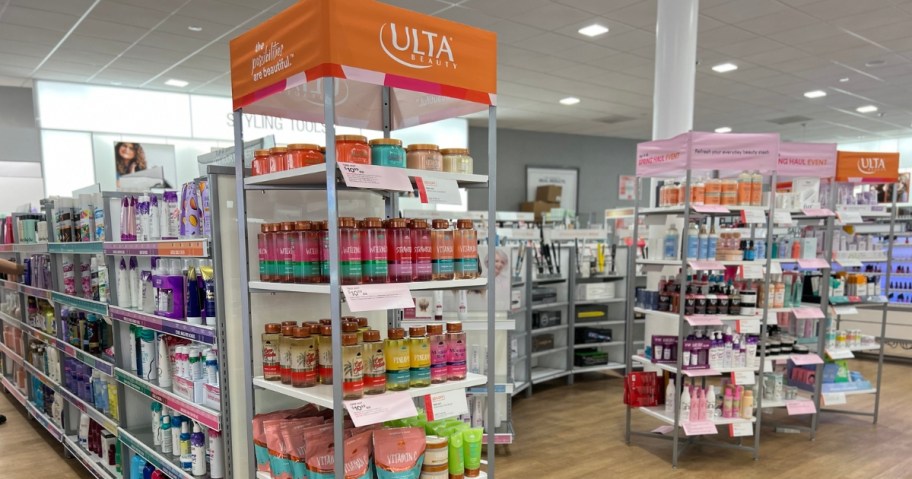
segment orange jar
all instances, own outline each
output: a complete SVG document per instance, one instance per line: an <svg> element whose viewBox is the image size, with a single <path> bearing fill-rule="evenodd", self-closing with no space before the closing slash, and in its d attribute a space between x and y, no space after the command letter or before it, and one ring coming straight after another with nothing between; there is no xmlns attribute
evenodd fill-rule
<svg viewBox="0 0 912 479"><path fill-rule="evenodd" d="M706 205L717 205L721 204L721 192L722 184L720 179L714 178L706 179L705 186L705 193L704 200Z"/></svg>
<svg viewBox="0 0 912 479"><path fill-rule="evenodd" d="M721 185L721 205L736 205L738 198L738 182L734 179L723 179Z"/></svg>
<svg viewBox="0 0 912 479"><path fill-rule="evenodd" d="M320 153L320 146L313 144L289 144L286 159L286 169L292 169L324 163L325 159L322 153Z"/></svg>
<svg viewBox="0 0 912 479"><path fill-rule="evenodd" d="M274 147L269 149L269 172L272 173L286 170L286 161L285 157L287 153L287 147Z"/></svg>
<svg viewBox="0 0 912 479"><path fill-rule="evenodd" d="M254 159L251 166L251 175L256 176L265 174L269 172L269 162L270 154L269 150L262 149L264 150L255 150L254 155Z"/></svg>
<svg viewBox="0 0 912 479"><path fill-rule="evenodd" d="M371 164L371 151L367 141L366 137L358 135L339 135L335 137L336 143L336 156L338 162L344 162L362 164Z"/></svg>
<svg viewBox="0 0 912 479"><path fill-rule="evenodd" d="M411 169L417 169L435 171L443 171L443 157L437 145L431 144L412 144L407 146L407 167Z"/></svg>

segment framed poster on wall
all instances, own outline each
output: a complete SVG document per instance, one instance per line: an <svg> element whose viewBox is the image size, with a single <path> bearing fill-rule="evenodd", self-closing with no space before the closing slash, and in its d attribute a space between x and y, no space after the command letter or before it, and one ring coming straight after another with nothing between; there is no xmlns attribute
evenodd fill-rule
<svg viewBox="0 0 912 479"><path fill-rule="evenodd" d="M553 185L561 187L560 207L568 210L577 211L578 199L578 188L579 168L574 168L526 167L526 179L527 201L535 201L536 197L536 191L539 186Z"/></svg>

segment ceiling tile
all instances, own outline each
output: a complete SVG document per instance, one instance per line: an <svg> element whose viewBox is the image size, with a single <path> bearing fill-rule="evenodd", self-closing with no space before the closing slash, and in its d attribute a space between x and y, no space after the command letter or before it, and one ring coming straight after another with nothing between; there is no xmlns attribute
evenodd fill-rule
<svg viewBox="0 0 912 479"><path fill-rule="evenodd" d="M591 14L572 7L552 3L533 9L523 9L511 17L511 20L545 30L554 30L567 25L579 23L592 18Z"/></svg>
<svg viewBox="0 0 912 479"><path fill-rule="evenodd" d="M61 73L68 73L82 76L82 81L95 73L98 69L98 65L91 65L64 60L55 56L47 60L39 70L39 73L50 71Z"/></svg>
<svg viewBox="0 0 912 479"><path fill-rule="evenodd" d="M870 45L869 43L848 34L841 35L805 43L798 43L795 47L814 55L819 55L834 52L841 50L856 48Z"/></svg>
<svg viewBox="0 0 912 479"><path fill-rule="evenodd" d="M42 61L42 57L20 55L0 52L0 65L4 65L14 67L33 69Z"/></svg>
<svg viewBox="0 0 912 479"><path fill-rule="evenodd" d="M113 55L116 55L121 53L130 46L130 43L126 42L96 38L73 34L69 37L63 46L72 50Z"/></svg>
<svg viewBox="0 0 912 479"><path fill-rule="evenodd" d="M542 34L543 30L510 21L504 20L494 24L492 28L497 34L497 38L498 42L507 43L516 43L529 38Z"/></svg>
<svg viewBox="0 0 912 479"><path fill-rule="evenodd" d="M79 16L67 14L21 7L17 6L10 6L4 10L2 19L4 23L19 25L30 27L34 27L61 32L68 32L78 20Z"/></svg>
<svg viewBox="0 0 912 479"><path fill-rule="evenodd" d="M698 48L714 48L734 43L742 42L759 38L758 36L743 29L729 25L725 25L714 29L706 30L700 29L698 33L698 40L697 42Z"/></svg>
<svg viewBox="0 0 912 479"><path fill-rule="evenodd" d="M147 29L151 28L165 18L169 14L149 8L110 2L102 1L92 12L90 17L93 19L116 23L133 27L138 27Z"/></svg>
<svg viewBox="0 0 912 479"><path fill-rule="evenodd" d="M526 11L551 4L551 0L523 0L522 8L518 8L514 0L481 0L468 3L468 7L486 14L502 18L511 18L515 16L520 9Z"/></svg>
<svg viewBox="0 0 912 479"><path fill-rule="evenodd" d="M169 64L155 63L148 61L141 57L124 56L117 59L108 69L104 70L104 73L109 73L110 69L130 71L136 73L141 73L145 74L146 80L155 75L172 65Z"/></svg>
<svg viewBox="0 0 912 479"><path fill-rule="evenodd" d="M439 13L438 16L449 20L487 30L491 30L494 24L498 22L499 18L493 17L477 10L461 6L457 6L445 10Z"/></svg>
<svg viewBox="0 0 912 479"><path fill-rule="evenodd" d="M776 33L770 36L776 40L788 45L793 45L799 43L804 43L844 35L844 33L835 28L831 25L821 22L806 26L787 30Z"/></svg>
<svg viewBox="0 0 912 479"><path fill-rule="evenodd" d="M738 27L756 34L767 36L792 29L806 27L820 22L819 20L806 14L789 9L785 9L772 14L753 18L746 21L737 23Z"/></svg>
<svg viewBox="0 0 912 479"><path fill-rule="evenodd" d="M618 53L617 50L594 44L586 44L560 51L558 55L565 59L576 62L589 62L603 59Z"/></svg>
<svg viewBox="0 0 912 479"><path fill-rule="evenodd" d="M777 2L771 1L739 0L733 0L719 6L710 8L701 8L701 14L728 23L736 23L758 17L761 17L779 12L788 8Z"/></svg>
<svg viewBox="0 0 912 479"><path fill-rule="evenodd" d="M131 44L139 39L147 30L128 25L91 18L87 18L80 24L74 32L74 35L78 35L86 37L99 38L127 43Z"/></svg>
<svg viewBox="0 0 912 479"><path fill-rule="evenodd" d="M576 8L594 14L601 15L636 3L641 0L614 0L610 1L600 0L556 0L557 3Z"/></svg>
<svg viewBox="0 0 912 479"><path fill-rule="evenodd" d="M801 10L823 20L830 20L852 16L881 8L885 8L891 5L889 0L867 0L863 1L849 0L824 0L812 3L797 7Z"/></svg>
<svg viewBox="0 0 912 479"><path fill-rule="evenodd" d="M585 44L585 42L549 32L525 39L520 42L513 43L520 43L523 48L540 53L549 54L554 54L558 52Z"/></svg>
<svg viewBox="0 0 912 479"><path fill-rule="evenodd" d="M450 6L450 4L436 0L381 0L382 3L386 3L391 5L426 14L431 14Z"/></svg>
<svg viewBox="0 0 912 479"><path fill-rule="evenodd" d="M172 34L190 38L207 42L214 40L229 31L234 26L229 26L203 19L198 19L181 15L174 15L165 20L155 31L156 34ZM193 32L187 28L191 26L199 27L203 29L198 32Z"/></svg>
<svg viewBox="0 0 912 479"><path fill-rule="evenodd" d="M145 40L136 45L127 52L125 56L146 60L153 63L166 64L170 65L183 59L187 54L155 47Z"/></svg>
<svg viewBox="0 0 912 479"><path fill-rule="evenodd" d="M628 6L610 11L610 18L613 18L623 23L640 28L649 29L654 29L656 24L656 2L652 1L639 1Z"/></svg>
<svg viewBox="0 0 912 479"><path fill-rule="evenodd" d="M10 5L53 12L70 15L78 17L84 14L88 8L92 6L95 0L68 0L64 1L56 0L11 0Z"/></svg>
<svg viewBox="0 0 912 479"><path fill-rule="evenodd" d="M153 31L142 40L141 44L184 53L195 51L205 46L209 41L203 39L195 38L190 35L183 35ZM192 34L194 32L187 31L188 34Z"/></svg>
<svg viewBox="0 0 912 479"><path fill-rule="evenodd" d="M730 55L736 64L738 59L751 55L773 51L786 47L778 42L765 37L759 37L752 40L713 47L712 49L722 53Z"/></svg>
<svg viewBox="0 0 912 479"><path fill-rule="evenodd" d="M110 2L117 3L129 6L146 8L161 11L159 12L171 13L176 11L185 4L193 0L156 0L152 1L146 0L103 0L106 2Z"/></svg>
<svg viewBox="0 0 912 479"><path fill-rule="evenodd" d="M24 42L5 39L0 42L0 52L33 57L42 58L48 54L53 47L47 45L43 45L38 43Z"/></svg>
<svg viewBox="0 0 912 479"><path fill-rule="evenodd" d="M95 70L113 60L116 55L92 52L73 48L67 41L62 47L57 50L51 58L51 60L59 60L86 65L90 65L94 66Z"/></svg>

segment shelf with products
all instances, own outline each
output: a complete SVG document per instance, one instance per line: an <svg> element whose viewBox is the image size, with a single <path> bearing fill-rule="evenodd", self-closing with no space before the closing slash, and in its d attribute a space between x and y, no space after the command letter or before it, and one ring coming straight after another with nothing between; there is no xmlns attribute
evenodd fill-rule
<svg viewBox="0 0 912 479"><path fill-rule="evenodd" d="M550 302L552 303L533 304L530 308L534 311L539 311L553 309L560 309L565 308L570 304L567 302Z"/></svg>
<svg viewBox="0 0 912 479"><path fill-rule="evenodd" d="M108 316L108 304L103 302L82 298L55 291L51 292L51 300L55 303L66 306L69 306L80 310L97 314L104 316Z"/></svg>
<svg viewBox="0 0 912 479"><path fill-rule="evenodd" d="M162 387L140 378L134 374L119 368L115 368L114 378L119 382L139 393L181 414L190 418L208 428L221 430L222 413L194 402L178 395L168 388Z"/></svg>
<svg viewBox="0 0 912 479"><path fill-rule="evenodd" d="M569 375L570 371L562 369L543 367L533 367L531 370L530 378L532 385L539 383L556 379Z"/></svg>
<svg viewBox="0 0 912 479"><path fill-rule="evenodd" d="M113 358L102 357L98 357L61 340L57 339L55 343L55 347L66 355L75 359L84 364L109 376L113 376L114 372Z"/></svg>
<svg viewBox="0 0 912 479"><path fill-rule="evenodd" d="M625 342L618 341L613 342L587 343L578 343L574 344L573 349L599 348L610 347L614 347L623 346Z"/></svg>
<svg viewBox="0 0 912 479"><path fill-rule="evenodd" d="M177 258L210 258L210 249L209 240L204 238L197 239L183 239L167 240L104 242L102 247L104 255L135 256L147 256Z"/></svg>
<svg viewBox="0 0 912 479"><path fill-rule="evenodd" d="M270 292L286 292L320 294L330 294L330 284L309 284L281 283L258 281L249 281L249 287L251 291ZM424 290L457 289L469 289L487 286L487 278L476 278L474 279L467 279L432 281L411 282L405 283L384 283L387 284L403 284L411 291ZM371 285L361 285L368 289Z"/></svg>
<svg viewBox="0 0 912 479"><path fill-rule="evenodd" d="M25 407L28 402L26 395L26 393L19 389L13 381L4 376L0 377L0 381L7 392L13 396L19 403Z"/></svg>
<svg viewBox="0 0 912 479"><path fill-rule="evenodd" d="M65 436L63 438L63 444L78 461L97 479L119 479L123 476L101 464L97 457L87 451L78 445L78 440L77 436Z"/></svg>
<svg viewBox="0 0 912 479"><path fill-rule="evenodd" d="M541 334L551 332L566 330L568 326L564 325L557 325L555 326L551 326L540 328L535 328L530 331L531 335Z"/></svg>
<svg viewBox="0 0 912 479"><path fill-rule="evenodd" d="M511 421L503 421L499 427L495 428L494 433L494 440L495 445L508 445L513 444L515 436L513 425ZM489 436L486 435L482 437L482 444L488 444Z"/></svg>
<svg viewBox="0 0 912 479"><path fill-rule="evenodd" d="M129 429L119 428L119 432L118 437L123 446L127 447L146 461L162 472L171 479L197 479L189 472L185 471L181 468L178 460L173 459L158 451L153 445L152 432L145 429ZM121 457L127 457L122 452ZM128 467L129 463L124 465Z"/></svg>
<svg viewBox="0 0 912 479"><path fill-rule="evenodd" d="M573 374L581 373L598 372L602 371L615 370L620 370L625 369L626 365L622 363L609 362L608 364L597 365L593 366L573 366Z"/></svg>
<svg viewBox="0 0 912 479"><path fill-rule="evenodd" d="M708 368L702 369L684 369L680 372L685 376L692 377L718 376L734 372L754 372L758 371L758 366L748 367L724 368L712 369ZM632 360L641 364L648 365L673 373L678 373L677 365L665 363L656 363L644 356L634 355Z"/></svg>
<svg viewBox="0 0 912 479"><path fill-rule="evenodd" d="M44 299L49 301L52 299L53 291L46 289L38 288L20 284L19 287L20 292L27 296L31 296L37 298Z"/></svg>
<svg viewBox="0 0 912 479"><path fill-rule="evenodd" d="M61 441L63 437L63 432L62 427L53 422L53 420L36 406L30 402L26 402L25 407L34 419L56 440Z"/></svg>
<svg viewBox="0 0 912 479"><path fill-rule="evenodd" d="M538 351L532 352L529 357L533 359L558 353L567 351L568 347L566 346L559 346L561 347L556 347Z"/></svg>
<svg viewBox="0 0 912 479"><path fill-rule="evenodd" d="M99 254L103 253L103 241L91 241L89 242L58 242L48 243L47 247L48 253L61 254Z"/></svg>
<svg viewBox="0 0 912 479"><path fill-rule="evenodd" d="M655 407L647 407L635 408L650 416L671 425L675 425L674 411L666 411L664 406L657 406ZM756 417L751 417L749 420L741 417L728 418L720 417L714 417L710 421L716 425L725 425L743 423L756 423Z"/></svg>
<svg viewBox="0 0 912 479"><path fill-rule="evenodd" d="M143 328L207 344L217 344L217 329L211 326L190 324L189 322L167 318L131 309L114 306L109 306L110 318L121 322L139 326Z"/></svg>
<svg viewBox="0 0 912 479"><path fill-rule="evenodd" d="M86 402L65 388L59 388L57 393L62 395L65 399L104 428L113 434L117 434L118 425L117 421L107 416L102 412L97 410L93 405Z"/></svg>
<svg viewBox="0 0 912 479"><path fill-rule="evenodd" d="M0 252L5 253L41 254L48 252L48 243L44 242L39 243L16 243L0 244Z"/></svg>
<svg viewBox="0 0 912 479"><path fill-rule="evenodd" d="M583 327L606 326L622 325L626 324L624 320L609 320L605 321L578 321L574 322L574 328Z"/></svg>
<svg viewBox="0 0 912 479"><path fill-rule="evenodd" d="M48 375L26 360L22 364L25 370L33 376L37 378L46 386L51 389L55 391L59 391L61 389L59 384L52 380Z"/></svg>
<svg viewBox="0 0 912 479"><path fill-rule="evenodd" d="M249 177L244 179L244 183L247 188L252 188L265 186L306 187L325 186L327 177L326 165L325 163ZM380 171L389 170L393 173L403 174L409 178L413 184L417 183L416 178L455 181L459 187L484 186L488 183L488 175L457 173L450 172L376 166ZM337 174L337 181L341 178L342 174Z"/></svg>
<svg viewBox="0 0 912 479"><path fill-rule="evenodd" d="M261 376L253 377L253 384L259 388L270 390L288 397L294 398L328 408L333 408L333 394L331 385L319 384L315 386L306 388L297 388L279 381L267 381ZM453 390L457 390L485 384L487 380L486 376L468 373L465 380L453 381L422 387L411 388L400 392L406 393L412 397L419 397ZM392 395L399 392L388 390L387 395ZM376 395L377 399L384 395Z"/></svg>
<svg viewBox="0 0 912 479"><path fill-rule="evenodd" d="M11 349L4 344L0 342L0 350L8 359L17 364L22 365L24 359L19 355Z"/></svg>
<svg viewBox="0 0 912 479"><path fill-rule="evenodd" d="M607 299L583 300L575 301L574 304L575 306L588 305L595 305L615 303L625 303L627 299L623 298L609 298Z"/></svg>

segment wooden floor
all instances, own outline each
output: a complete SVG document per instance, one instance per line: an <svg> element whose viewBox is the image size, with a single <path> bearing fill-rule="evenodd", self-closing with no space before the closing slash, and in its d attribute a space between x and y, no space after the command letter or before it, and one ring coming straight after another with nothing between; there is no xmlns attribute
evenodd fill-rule
<svg viewBox="0 0 912 479"><path fill-rule="evenodd" d="M531 398L517 397L512 405L517 442L510 447L509 455L498 454L495 474L500 478L546 477L550 479L610 477L626 478L705 478L720 474L741 479L783 477L880 478L912 478L912 396L912 366L902 363L886 363L884 370L884 381L878 425L871 425L871 418L829 413L822 416L816 440L810 442L808 434L776 433L770 423L791 421L782 408L771 414L764 414L759 461L754 461L750 452L706 446L693 446L683 451L676 471L671 468L672 444L667 440L634 436L631 445L624 444L625 408L622 403L622 379L598 373L577 377L576 384L567 387L562 379L537 387ZM633 430L649 431L664 423L633 410ZM847 410L873 411L873 396L848 396ZM849 364L874 381L876 362L853 360Z"/></svg>
<svg viewBox="0 0 912 479"><path fill-rule="evenodd" d="M620 378L597 374L577 377L576 385L566 386L561 380L538 386L532 398L516 397L513 410L517 442L510 447L510 455L498 454L496 477L507 479L541 477L552 479L619 477L707 478L724 471L727 476L741 479L783 477L886 478L912 478L912 402L912 365L887 362L885 369L880 421L877 426L871 425L869 418L832 414L824 414L816 441L809 441L807 434L775 433L770 425L775 419L785 423L790 419L781 411L764 416L760 461L754 462L749 452L697 445L683 452L677 471L671 468L671 441L635 436L632 445L626 445L623 438L625 409L621 403L622 382ZM0 410L9 420L0 427L0 479L31 479L45 477L60 479L87 479L91 477L77 461L64 458L62 445L53 441L36 422L27 420L24 409L12 402L10 396L0 394ZM661 423L634 411L634 429L648 431ZM857 410L871 410L873 397L849 396L849 408ZM867 377L874 379L874 362L852 361Z"/></svg>

